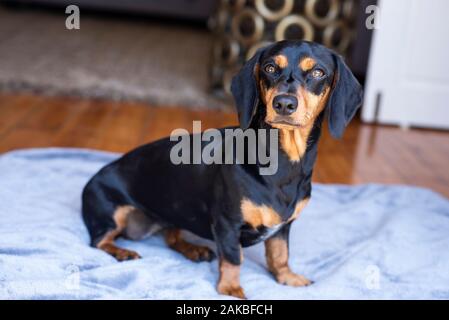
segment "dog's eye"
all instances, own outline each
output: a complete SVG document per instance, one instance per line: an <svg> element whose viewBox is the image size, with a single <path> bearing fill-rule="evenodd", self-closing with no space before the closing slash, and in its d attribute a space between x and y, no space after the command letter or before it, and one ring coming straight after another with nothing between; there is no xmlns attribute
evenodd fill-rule
<svg viewBox="0 0 449 320"><path fill-rule="evenodd" d="M323 70L319 69L316 69L312 71L312 77L315 78L322 78L325 74Z"/></svg>
<svg viewBox="0 0 449 320"><path fill-rule="evenodd" d="M272 73L276 72L276 68L273 64L269 64L265 66L264 70L268 73Z"/></svg>

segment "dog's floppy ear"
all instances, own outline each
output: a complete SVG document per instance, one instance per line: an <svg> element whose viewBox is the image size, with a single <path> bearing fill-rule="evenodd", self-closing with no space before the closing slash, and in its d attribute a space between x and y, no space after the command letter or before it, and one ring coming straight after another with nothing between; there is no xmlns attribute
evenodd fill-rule
<svg viewBox="0 0 449 320"><path fill-rule="evenodd" d="M328 102L328 123L330 132L333 137L338 139L341 138L346 127L349 123L362 103L363 92L362 87L340 55L333 53L336 69L334 74L334 78L331 95Z"/></svg>
<svg viewBox="0 0 449 320"><path fill-rule="evenodd" d="M258 81L256 75L258 71L260 57L264 49L259 49L251 59L243 66L239 72L232 80L231 89L235 102L238 114L239 122L242 129L248 129L255 114L259 103L259 94Z"/></svg>

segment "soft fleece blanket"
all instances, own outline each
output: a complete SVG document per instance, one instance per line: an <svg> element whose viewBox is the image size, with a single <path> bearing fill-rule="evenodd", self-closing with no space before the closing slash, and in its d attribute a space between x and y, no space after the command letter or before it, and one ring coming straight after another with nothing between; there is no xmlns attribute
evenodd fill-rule
<svg viewBox="0 0 449 320"><path fill-rule="evenodd" d="M215 286L218 276L217 261L197 263L191 262L167 247L160 235L138 242L119 240L120 245L138 251L144 259L120 263L105 253L89 246L89 238L80 213L80 193L85 183L98 169L119 156L115 154L73 149L37 149L12 152L0 157L0 299L108 299L112 298L177 299L220 299L227 298L216 293ZM291 234L291 266L293 270L314 280L315 284L306 288L293 288L277 284L266 270L263 245L258 245L244 250L245 259L242 268L241 281L248 298L253 299L424 299L449 299L449 201L432 191L404 186L365 185L361 186L314 185L312 200L299 219L294 223Z"/></svg>

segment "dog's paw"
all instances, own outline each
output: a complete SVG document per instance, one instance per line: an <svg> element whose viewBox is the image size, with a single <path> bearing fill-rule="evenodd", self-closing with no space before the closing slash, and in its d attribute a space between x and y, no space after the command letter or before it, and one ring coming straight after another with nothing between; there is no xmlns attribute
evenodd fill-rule
<svg viewBox="0 0 449 320"><path fill-rule="evenodd" d="M130 250L118 248L115 252L114 251L112 255L119 261L133 260L140 259L141 257L137 252Z"/></svg>
<svg viewBox="0 0 449 320"><path fill-rule="evenodd" d="M205 261L209 262L215 259L216 257L215 253L209 248L208 247L202 246L191 245L189 248L184 254L187 258L195 262L200 262Z"/></svg>
<svg viewBox="0 0 449 320"><path fill-rule="evenodd" d="M286 272L281 273L276 276L276 280L281 284L287 285L290 286L299 287L308 286L312 284L313 282L304 277L304 276L293 273L295 272L290 271L286 271Z"/></svg>
<svg viewBox="0 0 449 320"><path fill-rule="evenodd" d="M218 284L217 290L220 294L232 296L241 299L246 299L243 289L241 286L234 286Z"/></svg>

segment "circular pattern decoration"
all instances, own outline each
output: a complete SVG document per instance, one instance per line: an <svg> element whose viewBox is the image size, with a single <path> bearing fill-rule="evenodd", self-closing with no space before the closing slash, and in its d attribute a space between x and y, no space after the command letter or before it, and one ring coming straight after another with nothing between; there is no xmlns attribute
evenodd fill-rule
<svg viewBox="0 0 449 320"><path fill-rule="evenodd" d="M339 8L339 4L338 0L307 0L305 7L305 11L307 18L311 20L316 26L324 27L336 20L339 14L340 9Z"/></svg>
<svg viewBox="0 0 449 320"><path fill-rule="evenodd" d="M217 14L214 20L214 28L217 32L221 33L225 32L226 28L226 25L229 18L229 16L226 10L220 10Z"/></svg>
<svg viewBox="0 0 449 320"><path fill-rule="evenodd" d="M214 61L220 61L225 64L230 65L235 64L238 60L239 55L240 51L240 47L237 41L233 39L229 36L225 36L215 42L213 47Z"/></svg>
<svg viewBox="0 0 449 320"><path fill-rule="evenodd" d="M275 30L275 40L280 41L288 39L292 39L302 40L313 41L314 37L314 30L312 25L303 17L299 15L290 15L279 22ZM293 27L298 29L295 36L289 36L288 33L289 29Z"/></svg>
<svg viewBox="0 0 449 320"><path fill-rule="evenodd" d="M336 22L326 27L323 34L323 42L326 47L332 48L339 52L345 52L348 48L350 44L352 39L352 35L350 31L343 22Z"/></svg>
<svg viewBox="0 0 449 320"><path fill-rule="evenodd" d="M344 18L351 21L355 20L355 19L357 12L357 6L354 0L344 0L342 7L342 13Z"/></svg>
<svg viewBox="0 0 449 320"><path fill-rule="evenodd" d="M290 14L294 6L294 1L292 0L282 0L282 5L279 9L275 10L274 10L266 3L270 1L271 0L255 0L255 7L260 14L266 19L269 21L276 21Z"/></svg>
<svg viewBox="0 0 449 320"><path fill-rule="evenodd" d="M235 15L232 20L231 27L233 36L237 39L243 44L247 45L251 44L260 40L263 34L264 28L264 21L262 17L258 15L256 11L252 9L246 8Z"/></svg>

